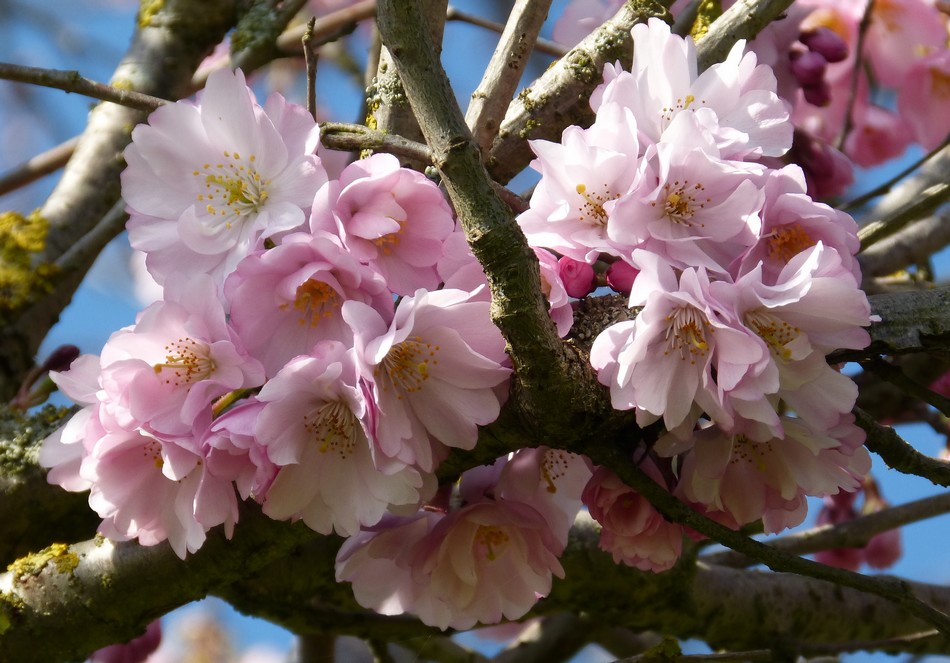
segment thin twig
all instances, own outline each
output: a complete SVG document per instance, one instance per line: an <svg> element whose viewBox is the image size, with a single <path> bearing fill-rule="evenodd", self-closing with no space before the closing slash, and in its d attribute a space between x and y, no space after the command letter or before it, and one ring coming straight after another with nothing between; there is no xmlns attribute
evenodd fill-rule
<svg viewBox="0 0 950 663"><path fill-rule="evenodd" d="M505 28L503 24L488 20L482 17L459 10L453 6L449 6L447 10L446 19L452 21L457 21L466 23L502 34ZM571 50L571 49L552 41L541 38L537 38L534 45L534 50L556 57L561 57Z"/></svg>
<svg viewBox="0 0 950 663"><path fill-rule="evenodd" d="M866 446L881 457L891 468L903 473L916 475L928 479L934 484L946 487L950 486L950 463L922 454L915 448L904 440L890 427L882 425L860 408L854 408L856 423L867 432Z"/></svg>
<svg viewBox="0 0 950 663"><path fill-rule="evenodd" d="M762 662L766 663L775 660L775 652L767 650L756 650L694 655L678 655L675 660L702 663L737 663L750 662L755 663ZM648 652L643 654L617 660L615 663L647 663L658 660L657 653Z"/></svg>
<svg viewBox="0 0 950 663"><path fill-rule="evenodd" d="M307 27L302 38L302 46L305 60L307 88L306 89L306 107L316 122L317 118L315 80L318 56L313 46L313 34L316 17L311 17L307 24Z"/></svg>
<svg viewBox="0 0 950 663"><path fill-rule="evenodd" d="M410 140L398 135L376 131L362 125L331 122L321 123L321 141L324 147L334 150L359 152L364 150L381 151L404 157L427 164L433 163L433 154L429 147L422 143ZM497 182L491 181L492 188L516 215L528 209L528 201Z"/></svg>
<svg viewBox="0 0 950 663"><path fill-rule="evenodd" d="M43 177L64 167L72 155L80 137L76 136L19 164L0 176L0 195L4 195L29 184Z"/></svg>
<svg viewBox="0 0 950 663"><path fill-rule="evenodd" d="M892 189L895 184L933 158L950 144L950 133L947 138L936 147L925 155L883 183L871 190L849 201L839 208L843 211L848 211L859 208L874 198L887 193Z"/></svg>
<svg viewBox="0 0 950 663"><path fill-rule="evenodd" d="M909 378L900 368L885 361L879 357L862 362L862 366L867 370L869 370L909 395L922 401L932 406L945 416L950 417L950 399L922 386Z"/></svg>
<svg viewBox="0 0 950 663"><path fill-rule="evenodd" d="M326 43L326 39L353 30L358 22L375 16L376 10L376 0L363 0L317 18L313 28L313 41L314 45ZM307 27L300 25L289 28L277 38L277 48L284 56L300 54L301 40Z"/></svg>
<svg viewBox="0 0 950 663"><path fill-rule="evenodd" d="M78 71L49 69L24 66L10 63L0 62L0 79L8 80L63 90L68 93L75 93L113 103L138 110L152 111L170 101L131 90L118 88L83 77Z"/></svg>
<svg viewBox="0 0 950 663"><path fill-rule="evenodd" d="M846 139L853 126L853 113L856 103L858 84L863 66L863 49L866 33L870 23L875 0L868 0L865 10L859 25L855 49L856 49L854 65L851 73L848 104L845 114L841 133L836 143L836 148L842 151Z"/></svg>

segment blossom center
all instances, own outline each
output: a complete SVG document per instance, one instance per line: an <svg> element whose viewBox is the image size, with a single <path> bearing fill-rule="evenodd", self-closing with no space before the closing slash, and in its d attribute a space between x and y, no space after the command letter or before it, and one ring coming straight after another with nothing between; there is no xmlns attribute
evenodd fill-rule
<svg viewBox="0 0 950 663"><path fill-rule="evenodd" d="M711 202L711 198L702 196L705 189L702 183L691 184L687 181L676 180L672 183L663 184L666 197L662 202L664 214L674 223L688 227L693 227L692 216L705 207L707 203ZM655 207L658 203L655 201L650 204ZM699 227L704 227L704 223L698 223Z"/></svg>
<svg viewBox="0 0 950 663"><path fill-rule="evenodd" d="M547 484L546 491L552 494L557 492L557 481L566 475L570 462L575 455L561 450L549 449L544 452L540 468L542 480Z"/></svg>
<svg viewBox="0 0 950 663"><path fill-rule="evenodd" d="M342 459L347 458L352 452L356 445L359 425L353 412L343 403L339 401L333 401L323 405L315 411L304 415L304 427L311 435L321 453L335 452Z"/></svg>
<svg viewBox="0 0 950 663"><path fill-rule="evenodd" d="M745 322L751 329L765 341L774 355L784 360L790 360L792 353L786 346L797 338L801 332L800 328L794 326L763 310L759 309L745 313Z"/></svg>
<svg viewBox="0 0 950 663"><path fill-rule="evenodd" d="M293 308L301 313L298 322L301 326L309 324L311 328L316 328L323 318L331 318L341 305L338 293L328 284L313 279L309 279L297 287ZM289 305L283 304L279 308L286 309Z"/></svg>
<svg viewBox="0 0 950 663"><path fill-rule="evenodd" d="M480 525L477 530L475 536L476 556L480 559L486 559L489 561L495 561L502 552L504 547L509 542L509 535L500 528L496 526Z"/></svg>
<svg viewBox="0 0 950 663"><path fill-rule="evenodd" d="M164 463L161 453L161 443L154 439L150 439L142 448L142 454L145 459L150 459L155 468L161 471Z"/></svg>
<svg viewBox="0 0 950 663"><path fill-rule="evenodd" d="M393 232L384 235L373 240L372 243L386 256L391 255L401 242L402 236L406 220L392 219L399 224L399 229Z"/></svg>
<svg viewBox="0 0 950 663"><path fill-rule="evenodd" d="M743 435L736 435L733 444L733 451L730 460L731 464L743 463L751 465L758 471L764 473L767 468L766 458L773 452L771 441L763 442L757 442L750 440Z"/></svg>
<svg viewBox="0 0 950 663"><path fill-rule="evenodd" d="M603 184L603 191L599 193L595 192L589 192L587 186L583 183L576 184L576 191L585 202L577 208L582 220L596 226L605 227L608 222L608 215L604 207L604 203L619 198L619 194L614 194L609 191L607 184Z"/></svg>
<svg viewBox="0 0 950 663"><path fill-rule="evenodd" d="M254 166L256 159L255 155L251 155L245 160L236 152L224 151L222 161L215 163L204 163L200 168L193 171L193 175L203 181L203 192L198 194L198 201L205 203L205 209L211 216L221 216L229 219L226 223L230 228L232 218L259 212L269 196L267 188L271 180L262 178Z"/></svg>
<svg viewBox="0 0 950 663"><path fill-rule="evenodd" d="M815 245L815 241L799 224L793 223L776 228L770 235L768 242L769 257L786 264L797 254Z"/></svg>
<svg viewBox="0 0 950 663"><path fill-rule="evenodd" d="M177 388L208 378L214 373L216 366L210 355L210 348L206 343L185 337L165 345L165 361L153 365L153 370L165 383Z"/></svg>
<svg viewBox="0 0 950 663"><path fill-rule="evenodd" d="M707 332L712 334L713 330L708 326L705 316L693 306L683 306L673 311L665 317L668 323L666 334L667 348L664 352L664 356L677 352L682 360L689 360L691 364L695 364L697 359L705 356L709 349L707 338Z"/></svg>
<svg viewBox="0 0 950 663"><path fill-rule="evenodd" d="M664 106L660 111L661 119L669 123L678 112L689 109L696 100L695 95L688 95L684 98L678 98L672 106ZM700 102L701 104L705 104L705 102Z"/></svg>
<svg viewBox="0 0 950 663"><path fill-rule="evenodd" d="M440 346L424 342L420 336L414 336L392 347L382 362L383 368L394 384L398 386L402 392L413 393L419 391L430 376L430 362L433 366L438 364L437 354L440 350ZM399 394L397 398L401 399L403 395Z"/></svg>

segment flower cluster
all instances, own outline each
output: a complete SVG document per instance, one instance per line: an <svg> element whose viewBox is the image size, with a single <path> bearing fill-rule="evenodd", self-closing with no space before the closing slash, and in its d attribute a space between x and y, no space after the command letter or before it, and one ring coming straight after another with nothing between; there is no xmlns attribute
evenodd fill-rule
<svg viewBox="0 0 950 663"><path fill-rule="evenodd" d="M770 533L803 521L807 497L857 489L870 461L850 412L858 395L855 384L826 362L826 355L836 348L862 348L868 343L869 305L858 284L856 225L850 217L808 197L799 167L770 168L762 162L788 151L792 138L787 105L777 95L775 77L738 43L724 62L698 74L693 43L671 34L665 22L653 19L635 27L633 71L607 66L604 84L592 96L596 119L589 128L569 127L559 143L533 141L541 180L519 221L530 243L585 263L605 260L627 265L636 275L629 292L629 306L637 309L636 319L607 327L594 341L590 358L617 409L634 409L641 427L661 420L665 431L654 448L658 465L648 472L689 504L726 524L741 525L761 519ZM641 505L609 472L598 470L584 500L604 528L602 543L619 560L641 568L666 569L675 561L683 532L658 517L644 500Z"/></svg>
<svg viewBox="0 0 950 663"><path fill-rule="evenodd" d="M182 102L161 108L134 131L123 179L132 244L146 253L149 271L163 286L163 298L140 313L134 325L112 334L99 356L82 355L69 370L52 375L62 390L84 408L43 445L42 462L51 468L50 480L70 490L90 490L90 503L104 520L99 531L116 540L135 538L147 546L167 539L180 557L200 547L209 528L224 524L228 533L238 519L238 496L258 500L271 518L302 520L318 532L351 535L378 523L389 509L415 510L435 492L434 469L450 448L472 448L478 428L496 419L510 375L502 337L491 324L480 278L471 278L471 289L438 288L465 263L478 267L471 254L459 249L460 232L440 189L421 174L400 167L394 156L380 154L353 163L336 179L329 179L316 155L318 128L306 110L275 95L259 106L240 73L214 73L196 103Z"/></svg>
<svg viewBox="0 0 950 663"><path fill-rule="evenodd" d="M337 579L351 582L358 602L383 614L413 612L428 624L454 629L522 617L550 588L573 521L583 504L603 526L601 543L619 562L654 571L670 568L680 555L684 533L609 471L565 450L525 449L464 473L457 484L438 487L434 472L452 449L473 449L481 427L494 422L506 397L511 373L502 336L490 321L487 282L437 185L385 153L359 159L331 178L317 155L320 131L307 111L275 94L260 106L240 73L218 71L197 100L164 106L133 131L122 181L131 237L163 295L109 339L99 356L84 355L52 378L81 408L41 449L50 480L72 491L88 490L105 536L149 545L166 540L181 557L200 548L210 528L222 525L229 536L239 517L239 499L254 499L271 518L302 521L317 532L348 537L337 557ZM770 533L802 521L806 497L855 489L870 462L850 413L857 392L853 383L825 361L832 349L864 347L870 309L858 286L854 221L809 197L799 167L769 168L793 144L788 105L777 96L775 77L739 44L724 62L698 74L693 42L673 36L663 22L653 20L634 29L636 52L632 72L610 65L591 100L597 118L590 128L569 127L559 143L534 141L541 180L519 222L537 255L552 320L563 337L574 323L571 299L589 295L598 281L594 264L610 263L605 278L638 311L635 319L606 328L592 345L591 360L617 409L634 409L640 426L662 421L665 431L641 467L693 508L733 528L760 518Z"/></svg>

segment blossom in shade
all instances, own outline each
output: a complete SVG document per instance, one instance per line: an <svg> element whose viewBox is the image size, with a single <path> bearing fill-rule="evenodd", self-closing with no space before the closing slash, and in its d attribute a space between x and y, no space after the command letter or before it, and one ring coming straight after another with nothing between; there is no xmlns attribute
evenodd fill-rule
<svg viewBox="0 0 950 663"><path fill-rule="evenodd" d="M396 294L409 295L419 288L435 289L441 281L435 267L442 255L442 245L455 226L452 211L438 187L419 172L400 167L398 159L390 154L378 153L349 165L341 174L340 179L328 182L317 192L310 220L311 230L338 233L345 248L355 257L381 273L390 289Z"/></svg>
<svg viewBox="0 0 950 663"><path fill-rule="evenodd" d="M363 527L375 525L390 505L411 505L414 509L422 499L423 478L417 469L381 457L379 468L374 461L376 454L366 431L372 430L374 407L366 398L358 382L353 356L339 341L323 341L314 348L311 356L298 357L290 362L262 388L257 399L264 404L257 419L255 435L279 469L264 498L263 512L275 519L301 519L314 530L324 534L334 531L344 536L356 534Z"/></svg>
<svg viewBox="0 0 950 663"><path fill-rule="evenodd" d="M835 525L847 522L858 516L854 503L859 491L841 491L836 494L825 497L815 523L817 528L824 525ZM857 572L863 561L863 549L855 547L850 548L836 548L817 551L814 556L815 560L824 564Z"/></svg>
<svg viewBox="0 0 950 663"><path fill-rule="evenodd" d="M225 283L225 292L231 303L231 321L251 354L262 362L269 377L274 376L286 362L296 356L308 353L317 342L324 340L350 341L353 333L340 315L344 301L359 301L373 307L387 322L391 319L392 297L381 276L349 255L333 236L323 233L312 235L300 233L287 237L279 246L252 254L243 260Z"/></svg>
<svg viewBox="0 0 950 663"><path fill-rule="evenodd" d="M146 627L145 633L125 643L112 645L98 650L90 656L90 663L143 663L161 644L162 637L161 620L155 620Z"/></svg>
<svg viewBox="0 0 950 663"><path fill-rule="evenodd" d="M255 432L258 417L264 406L255 396L250 396L232 407L215 419L201 440L201 445L209 471L216 476L232 481L242 499L254 498L260 502L277 473L277 467L267 455L266 446L258 442Z"/></svg>
<svg viewBox="0 0 950 663"><path fill-rule="evenodd" d="M942 49L915 61L903 80L898 93L898 108L902 118L906 121L916 140L927 150L933 150L943 142L950 131L950 50Z"/></svg>
<svg viewBox="0 0 950 663"><path fill-rule="evenodd" d="M360 604L385 614L414 613L426 624L442 628L469 629L478 623L491 624L506 619L519 619L542 597L550 591L553 575L563 577L563 570L557 558L563 547L551 533L543 517L531 507L516 501L485 501L460 508L446 515L422 512L414 518L392 521L394 526L363 533L346 541L337 556L337 579L352 582L355 597Z"/></svg>
<svg viewBox="0 0 950 663"><path fill-rule="evenodd" d="M491 423L498 415L502 398L500 392L510 375L501 334L488 317L489 302L472 298L469 292L445 289L434 292L418 291L411 297L404 297L398 305L392 324L388 324L378 311L358 301L346 302L342 314L352 329L360 374L369 386L378 410L374 439L383 455L429 472L445 447L472 448L477 440L477 426Z"/></svg>
<svg viewBox="0 0 950 663"><path fill-rule="evenodd" d="M740 526L762 518L766 533L774 533L801 523L807 512L806 496L822 496L857 489L870 466L870 456L863 446L864 432L854 424L853 414L847 413L833 426L821 431L813 430L800 420L783 415L781 423L786 437L757 442L741 434L730 434L713 425L700 429L688 443L673 435L663 435L654 448L662 457L681 454L678 489L688 500L728 514Z"/></svg>
<svg viewBox="0 0 950 663"><path fill-rule="evenodd" d="M583 492L583 501L593 518L602 526L599 547L612 555L615 562L624 564L643 570L658 572L666 570L673 566L681 554L684 530L681 525L666 520L648 500L623 483L615 473L606 467L597 467ZM660 472L652 460L645 459L640 468L655 481L662 482Z"/></svg>
<svg viewBox="0 0 950 663"><path fill-rule="evenodd" d="M259 247L264 238L304 226L314 191L328 179L315 152L319 139L318 127L305 109L273 94L262 107L257 104L240 71L219 70L211 74L196 104L185 101L161 107L132 131L132 142L124 154L128 165L122 176L122 191L130 212L129 233L132 246L146 252L149 271L161 283L172 273L211 273L218 285L244 255Z"/></svg>

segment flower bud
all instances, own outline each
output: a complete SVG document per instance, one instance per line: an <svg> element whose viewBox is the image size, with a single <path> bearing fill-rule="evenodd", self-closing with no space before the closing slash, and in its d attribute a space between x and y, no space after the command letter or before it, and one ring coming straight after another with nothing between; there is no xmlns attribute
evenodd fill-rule
<svg viewBox="0 0 950 663"><path fill-rule="evenodd" d="M798 39L811 50L821 54L827 62L833 63L842 61L847 58L848 52L848 47L845 41L835 32L829 28L825 27L820 27L802 33Z"/></svg>
<svg viewBox="0 0 950 663"><path fill-rule="evenodd" d="M621 259L611 264L606 271L606 276L608 284L612 289L621 294L628 295L637 276L640 271Z"/></svg>
<svg viewBox="0 0 950 663"><path fill-rule="evenodd" d="M592 265L564 256L558 260L559 275L567 293L570 297L579 298L585 297L595 289L595 275Z"/></svg>

